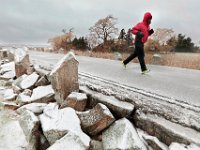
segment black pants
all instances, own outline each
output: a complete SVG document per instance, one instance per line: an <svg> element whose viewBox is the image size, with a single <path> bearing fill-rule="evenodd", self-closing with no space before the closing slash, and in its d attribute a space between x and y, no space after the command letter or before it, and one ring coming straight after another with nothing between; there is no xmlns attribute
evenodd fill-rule
<svg viewBox="0 0 200 150"><path fill-rule="evenodd" d="M141 44L135 44L135 51L125 60L122 62L126 65L127 64L136 57L138 57L139 63L140 61L141 70L143 71L147 69L145 64L144 57L145 57L144 52L144 44L140 43Z"/></svg>

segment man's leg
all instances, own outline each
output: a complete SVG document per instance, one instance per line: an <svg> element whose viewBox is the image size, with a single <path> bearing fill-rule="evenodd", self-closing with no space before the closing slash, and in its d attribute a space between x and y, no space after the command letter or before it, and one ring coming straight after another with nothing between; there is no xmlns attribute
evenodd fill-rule
<svg viewBox="0 0 200 150"><path fill-rule="evenodd" d="M144 58L145 57L144 52L144 46L142 45L137 47L138 53L138 59L140 63L141 69L142 72L146 70L147 70L147 69Z"/></svg>
<svg viewBox="0 0 200 150"><path fill-rule="evenodd" d="M147 68L145 64L144 56L140 55L138 55L138 59L140 63L141 69L142 72L146 70L147 70Z"/></svg>
<svg viewBox="0 0 200 150"><path fill-rule="evenodd" d="M127 59L123 61L124 65L128 64L130 61L134 59L137 55L136 51L134 51Z"/></svg>

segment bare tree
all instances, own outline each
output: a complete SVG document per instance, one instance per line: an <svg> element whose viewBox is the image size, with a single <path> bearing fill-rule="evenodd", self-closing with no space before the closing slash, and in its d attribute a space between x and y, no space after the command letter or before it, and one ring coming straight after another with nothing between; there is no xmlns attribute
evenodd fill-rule
<svg viewBox="0 0 200 150"><path fill-rule="evenodd" d="M155 32L152 36L152 40L153 38L156 42L157 41L162 45L166 44L166 40L167 41L174 36L174 32L173 29L162 28L158 28L158 30L157 28Z"/></svg>
<svg viewBox="0 0 200 150"><path fill-rule="evenodd" d="M118 28L115 27L116 23L116 21L117 19L110 15L102 19L100 19L96 22L94 26L90 27L89 29L91 33L91 35L95 35L93 34L97 35L98 38L102 39L105 44L109 38L110 40L115 34L116 36L118 32Z"/></svg>
<svg viewBox="0 0 200 150"><path fill-rule="evenodd" d="M52 43L50 44L55 48L53 49L59 50L61 48L67 49L65 48L69 45L70 45L74 37L74 35L72 31L73 30L69 30L69 32L66 32L66 29L63 29L62 31L64 34L57 36L54 37L49 39L48 42L48 43Z"/></svg>
<svg viewBox="0 0 200 150"><path fill-rule="evenodd" d="M92 33L90 34L85 38L87 39L89 48L92 49L101 43L101 42L98 38L96 34Z"/></svg>

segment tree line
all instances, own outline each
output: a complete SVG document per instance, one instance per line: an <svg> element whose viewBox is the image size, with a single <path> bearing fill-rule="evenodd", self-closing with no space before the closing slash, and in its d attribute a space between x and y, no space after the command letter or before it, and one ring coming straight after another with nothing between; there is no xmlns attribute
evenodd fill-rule
<svg viewBox="0 0 200 150"><path fill-rule="evenodd" d="M75 35L72 28L68 31L65 29L62 30L63 34L49 39L48 42L50 42L55 50L59 50L61 48L65 50L74 49L84 50L109 51L122 51L120 52L127 51L124 49L129 49L130 45L132 45L134 41L134 37L133 39L130 29L126 33L124 29L122 29L119 35L119 30L116 26L117 22L117 18L109 15L104 18L99 19L94 25L89 28L90 33L87 36L77 37ZM176 35L173 29L162 28L158 28L148 41L145 46L145 50L148 51L163 52L161 51L168 52L199 52L199 48L193 43L191 38L185 35L181 34Z"/></svg>

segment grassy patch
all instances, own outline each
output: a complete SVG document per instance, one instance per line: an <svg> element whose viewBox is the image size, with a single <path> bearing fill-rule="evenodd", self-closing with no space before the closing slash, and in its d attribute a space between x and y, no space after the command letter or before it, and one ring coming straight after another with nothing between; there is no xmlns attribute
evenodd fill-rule
<svg viewBox="0 0 200 150"><path fill-rule="evenodd" d="M168 53L166 54L159 54L161 57L160 65L167 66L177 67L193 69L200 70L200 53ZM114 53L104 52L91 52L75 51L76 55L83 56L87 56L100 58L111 59L115 59L115 57ZM152 64L153 60L153 54L151 53L146 53L145 56L145 60L146 64ZM123 60L129 56L131 54L129 53L122 53L122 58ZM134 59L132 62L138 63L138 59Z"/></svg>

